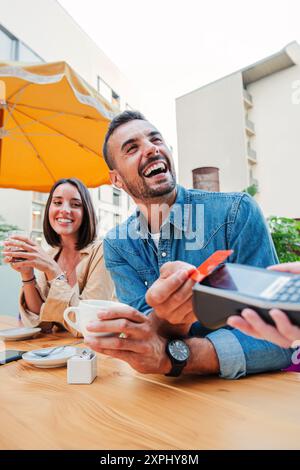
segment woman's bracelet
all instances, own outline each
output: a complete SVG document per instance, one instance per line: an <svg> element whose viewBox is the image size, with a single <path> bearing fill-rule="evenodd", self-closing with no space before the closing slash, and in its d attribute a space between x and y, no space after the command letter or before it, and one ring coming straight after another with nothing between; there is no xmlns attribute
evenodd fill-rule
<svg viewBox="0 0 300 470"><path fill-rule="evenodd" d="M27 284L34 282L36 279L36 278L34 275L32 278L28 280L24 280L22 279L23 286L25 284Z"/></svg>

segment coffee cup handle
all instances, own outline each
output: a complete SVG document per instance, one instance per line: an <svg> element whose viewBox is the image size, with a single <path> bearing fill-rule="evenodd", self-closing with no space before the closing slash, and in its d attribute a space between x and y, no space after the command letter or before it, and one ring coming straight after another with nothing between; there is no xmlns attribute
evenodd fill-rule
<svg viewBox="0 0 300 470"><path fill-rule="evenodd" d="M77 320L77 318L76 314L79 310L79 308L77 307L68 307L64 312L63 316L66 323L74 329L78 331L79 330L79 326L78 324L73 322L69 317L69 313L72 312L74 312Z"/></svg>

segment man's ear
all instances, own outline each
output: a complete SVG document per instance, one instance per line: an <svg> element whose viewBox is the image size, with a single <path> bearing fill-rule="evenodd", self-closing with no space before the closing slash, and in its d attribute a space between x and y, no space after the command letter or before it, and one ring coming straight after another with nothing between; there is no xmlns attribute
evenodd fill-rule
<svg viewBox="0 0 300 470"><path fill-rule="evenodd" d="M123 189L124 188L124 184L122 178L119 174L117 170L114 169L109 171L109 174L112 185L113 185L119 189Z"/></svg>

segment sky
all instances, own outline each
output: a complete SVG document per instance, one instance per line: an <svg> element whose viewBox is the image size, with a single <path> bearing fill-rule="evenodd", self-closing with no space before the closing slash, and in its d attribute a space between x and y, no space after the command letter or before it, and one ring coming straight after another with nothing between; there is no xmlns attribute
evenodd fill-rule
<svg viewBox="0 0 300 470"><path fill-rule="evenodd" d="M143 112L162 132L167 140L174 148L176 153L176 131L175 98L253 63L280 50L291 41L296 40L300 43L300 0L225 0L150 0L59 0L59 2L85 31L138 89L143 99Z"/></svg>

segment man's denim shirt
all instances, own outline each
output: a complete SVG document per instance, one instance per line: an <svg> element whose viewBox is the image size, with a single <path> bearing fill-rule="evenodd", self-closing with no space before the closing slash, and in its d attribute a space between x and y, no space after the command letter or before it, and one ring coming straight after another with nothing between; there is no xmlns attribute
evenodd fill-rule
<svg viewBox="0 0 300 470"><path fill-rule="evenodd" d="M221 193L196 190L187 190L177 185L177 195L175 203L161 229L158 250L149 234L146 221L138 210L122 224L110 231L104 241L104 254L106 266L110 272L115 284L117 296L120 301L129 305L146 314L152 310L145 300L146 291L159 276L161 266L166 262L180 260L198 266L217 250L233 249L234 253L228 258L228 262L264 267L278 262L273 243L261 212L254 200L245 193ZM286 368L290 363L292 351L283 349L266 341L253 338L227 326L214 331L202 328L199 322L195 322L190 334L205 337L211 341L217 353L220 365L220 375L224 378L238 378L247 374Z"/></svg>

